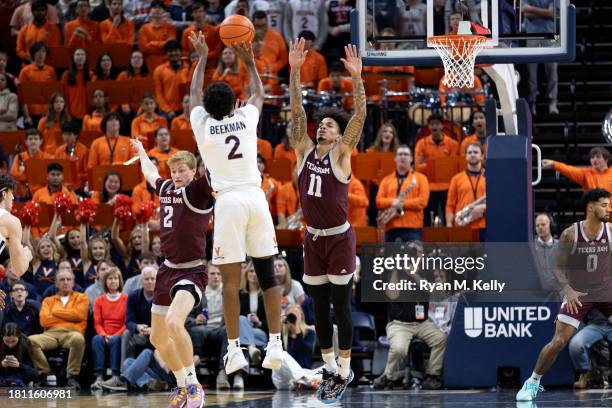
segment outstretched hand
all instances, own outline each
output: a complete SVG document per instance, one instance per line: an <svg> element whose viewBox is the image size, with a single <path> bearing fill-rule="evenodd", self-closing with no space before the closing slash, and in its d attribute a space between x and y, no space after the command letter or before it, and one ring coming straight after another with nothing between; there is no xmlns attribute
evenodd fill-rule
<svg viewBox="0 0 612 408"><path fill-rule="evenodd" d="M131 139L131 143L133 148L138 152L144 151L145 150L143 145L141 141L138 139Z"/></svg>
<svg viewBox="0 0 612 408"><path fill-rule="evenodd" d="M208 47L206 41L205 35L200 31L196 32L194 31L189 34L189 38L196 52L199 57L207 56L208 52Z"/></svg>
<svg viewBox="0 0 612 408"><path fill-rule="evenodd" d="M289 63L292 69L300 69L303 64L304 64L307 52L309 52L304 50L305 46L305 38L300 38L295 42L290 42L289 47Z"/></svg>
<svg viewBox="0 0 612 408"><path fill-rule="evenodd" d="M230 47L236 55L242 61L247 64L254 63L254 56L252 48L252 42L247 43L245 42L241 43L235 43Z"/></svg>
<svg viewBox="0 0 612 408"><path fill-rule="evenodd" d="M362 69L362 61L356 46L352 44L350 44L344 47L345 51L346 58L341 58L345 68L349 72L352 77L357 77L361 75Z"/></svg>

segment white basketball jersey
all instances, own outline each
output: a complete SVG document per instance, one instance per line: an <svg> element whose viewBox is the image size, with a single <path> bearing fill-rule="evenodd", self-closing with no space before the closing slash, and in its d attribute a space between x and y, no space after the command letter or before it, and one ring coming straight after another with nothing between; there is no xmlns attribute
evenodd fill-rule
<svg viewBox="0 0 612 408"><path fill-rule="evenodd" d="M255 0L252 4L253 11L264 11L267 13L268 27L273 30L283 35L284 14L285 10L286 0Z"/></svg>
<svg viewBox="0 0 612 408"><path fill-rule="evenodd" d="M292 34L295 38L301 31L308 30L318 37L319 33L319 10L324 6L325 0L288 0L293 13L291 22Z"/></svg>
<svg viewBox="0 0 612 408"><path fill-rule="evenodd" d="M247 104L246 106L235 111L233 115L218 121L210 116L203 107L197 107L191 112L190 120L196 139L197 145L206 167L209 171L213 190L217 192L241 186L250 185L261 186L261 177L257 165L257 127L259 119L259 110L253 104Z"/></svg>

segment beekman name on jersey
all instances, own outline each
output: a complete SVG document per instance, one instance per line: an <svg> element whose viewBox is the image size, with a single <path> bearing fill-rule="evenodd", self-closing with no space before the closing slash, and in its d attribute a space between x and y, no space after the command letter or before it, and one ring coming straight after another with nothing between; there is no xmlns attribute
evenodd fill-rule
<svg viewBox="0 0 612 408"><path fill-rule="evenodd" d="M230 133L246 129L246 124L242 121L237 121L239 122L234 122L226 124L217 125L211 126L209 131L211 135L219 134Z"/></svg>

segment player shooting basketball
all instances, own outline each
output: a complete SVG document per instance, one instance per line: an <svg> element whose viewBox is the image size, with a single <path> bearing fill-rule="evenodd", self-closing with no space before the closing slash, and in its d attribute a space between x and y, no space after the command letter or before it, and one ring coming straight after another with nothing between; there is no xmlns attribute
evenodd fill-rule
<svg viewBox="0 0 612 408"><path fill-rule="evenodd" d="M301 202L307 228L304 238L305 282L313 299L316 331L325 365L323 369L323 380L317 392L318 399L328 404L340 399L354 376L350 368L350 360L353 329L350 304L352 293L352 280L355 269L356 239L354 230L347 221L348 205L348 186L351 176L351 153L359 142L366 117L366 95L361 75L362 63L356 47L351 45L345 47L346 58L341 59L352 78L355 112L349 121L342 110L335 108L324 109L318 113L319 119L315 143L308 137L306 113L302 105L302 91L300 83L300 70L305 60L305 39L301 38L290 44L289 62L291 67L290 82L290 92L293 123L290 141L296 152ZM333 327L330 318L330 299L333 304L335 320L338 326L339 356L337 365L332 345Z"/></svg>

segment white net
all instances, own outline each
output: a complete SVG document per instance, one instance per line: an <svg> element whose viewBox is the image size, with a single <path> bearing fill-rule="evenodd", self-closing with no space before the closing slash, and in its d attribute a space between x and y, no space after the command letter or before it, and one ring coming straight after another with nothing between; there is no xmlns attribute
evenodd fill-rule
<svg viewBox="0 0 612 408"><path fill-rule="evenodd" d="M448 88L473 88L474 84L474 73L475 59L478 54L483 48L487 38L483 36L469 35L450 35L448 36L442 36L430 37L429 42L435 47L441 58L444 66L445 74L443 82Z"/></svg>

